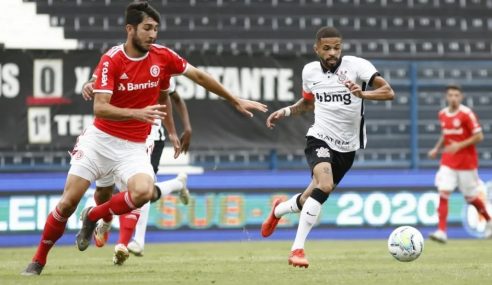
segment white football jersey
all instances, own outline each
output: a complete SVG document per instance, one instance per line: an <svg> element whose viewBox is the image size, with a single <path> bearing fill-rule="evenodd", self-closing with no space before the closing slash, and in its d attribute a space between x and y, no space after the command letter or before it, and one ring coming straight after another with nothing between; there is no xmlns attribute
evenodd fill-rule
<svg viewBox="0 0 492 285"><path fill-rule="evenodd" d="M367 141L364 120L364 109L363 100L351 94L349 90L344 84L348 79L358 84L365 90L377 73L376 68L368 61L362 58L351 56L343 56L340 64L334 73L324 69L319 61L312 62L305 65L302 72L303 96L309 100L315 100L315 119L314 123L308 131L306 136L312 136L326 142L330 148L336 151L343 152L350 152L365 147Z"/></svg>
<svg viewBox="0 0 492 285"><path fill-rule="evenodd" d="M152 125L150 134L147 138L148 141L164 141L165 139L165 132L163 127L162 129L162 124L160 119L156 119L155 121L156 125ZM176 87L176 83L174 77L171 77L170 80L169 84L169 88L167 90L169 94L175 92Z"/></svg>

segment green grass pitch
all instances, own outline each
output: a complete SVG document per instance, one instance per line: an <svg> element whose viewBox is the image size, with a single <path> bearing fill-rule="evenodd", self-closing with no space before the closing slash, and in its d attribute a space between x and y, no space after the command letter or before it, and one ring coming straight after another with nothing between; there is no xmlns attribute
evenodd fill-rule
<svg viewBox="0 0 492 285"><path fill-rule="evenodd" d="M290 267L286 264L291 242L234 242L151 244L147 245L144 257L131 256L123 266L115 266L111 263L113 245L100 249L91 246L86 252L80 252L73 246L65 246L55 247L50 254L49 261L41 276L28 277L20 276L19 272L25 267L33 254L35 248L0 248L0 284L62 284L66 285L81 284L130 284L134 285L153 284L231 284L235 285L248 284L256 285L267 284L382 284L447 284L492 284L492 240L451 240L446 246L427 241L422 256L414 262L402 263L395 260L388 254L385 240L356 241L308 241L306 250L311 266L307 269Z"/></svg>

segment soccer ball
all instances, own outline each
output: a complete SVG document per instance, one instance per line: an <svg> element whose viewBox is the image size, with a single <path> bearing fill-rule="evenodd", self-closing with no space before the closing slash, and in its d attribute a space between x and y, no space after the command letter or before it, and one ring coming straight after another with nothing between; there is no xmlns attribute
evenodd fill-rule
<svg viewBox="0 0 492 285"><path fill-rule="evenodd" d="M394 230L390 235L388 239L388 248L389 252L393 257L399 261L404 262L409 262L414 260L418 258L421 254L423 250L424 244L424 240L422 234L416 229L412 227L408 226L401 226Z"/></svg>

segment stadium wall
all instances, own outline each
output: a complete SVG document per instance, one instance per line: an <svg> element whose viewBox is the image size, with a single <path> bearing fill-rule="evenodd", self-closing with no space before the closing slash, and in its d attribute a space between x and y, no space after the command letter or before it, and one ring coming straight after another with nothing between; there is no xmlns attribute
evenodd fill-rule
<svg viewBox="0 0 492 285"><path fill-rule="evenodd" d="M90 77L100 57L100 52L84 50L68 51L13 50L7 49L0 52L0 111L3 117L0 132L8 135L0 136L0 171L65 170L68 166L67 150L71 149L78 135L92 120L92 104L83 100L81 93L82 86ZM366 102L366 112L370 152L360 152L356 159L355 167L388 167L413 168L434 166L436 162L426 160L426 148L437 139L438 133L436 115L442 103L442 91L445 85L451 82L459 83L475 94L466 99L466 104L475 102L474 108L481 120L485 134L492 128L492 118L489 113L492 61L375 61L375 65L396 91L397 97L394 102ZM306 115L278 126L273 130L267 129L264 124L267 114L256 114L252 120L246 120L225 102L218 102L218 97L193 84L184 77L177 77L177 90L187 103L193 127L193 151L213 149L225 150L238 149L254 150L256 155L226 164L217 163L221 158L220 154L211 159L205 155L195 158L193 162L209 169L253 168L258 169L303 167L303 155L304 139L302 135L313 121L312 115ZM193 53L186 56L191 63L204 69L236 94L248 99L260 100L268 105L271 111L294 103L300 95L301 86L301 71L304 64L316 58L307 56L249 55L220 55ZM489 139L480 144L483 165L492 166ZM287 163L283 164L279 154L292 154L296 155L291 164L287 155Z"/></svg>
<svg viewBox="0 0 492 285"><path fill-rule="evenodd" d="M192 193L191 203L187 206L181 205L176 196L167 196L152 205L149 220L148 242L189 241L260 240L259 227L268 214L272 200L277 197L287 198L303 189L309 182L309 172L299 171L273 172L269 171L242 171L237 172L206 172L201 175L190 175L188 185ZM312 234L312 238L331 239L352 239L385 238L393 228L402 225L412 225L422 230L424 234L435 228L437 221L436 209L438 197L433 185L434 171L373 171L356 170L350 173L323 207L319 222ZM48 213L59 199L66 175L62 173L21 173L15 174L0 174L0 246L28 246L36 244ZM451 238L483 238L485 221L479 217L474 209L466 204L461 194L453 193L450 199L449 221ZM82 200L75 214L69 219L66 236L61 240L61 244L72 244L74 235L81 225L78 217L83 208L93 204L92 189ZM294 236L298 218L293 214L282 219L274 239L289 239ZM482 180L492 181L492 170L480 172ZM116 218L111 241L116 241L118 224ZM172 178L168 176L159 176L159 180ZM485 186L483 198L488 200Z"/></svg>

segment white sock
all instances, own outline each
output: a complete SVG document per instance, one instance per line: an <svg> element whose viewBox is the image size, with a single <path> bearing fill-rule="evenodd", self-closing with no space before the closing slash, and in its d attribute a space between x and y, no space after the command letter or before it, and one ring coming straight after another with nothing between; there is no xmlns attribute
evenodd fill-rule
<svg viewBox="0 0 492 285"><path fill-rule="evenodd" d="M298 228L296 235L296 237L291 250L300 249L304 248L305 241L310 231L315 223L316 223L321 210L321 204L316 200L311 197L309 197L304 204L300 216Z"/></svg>
<svg viewBox="0 0 492 285"><path fill-rule="evenodd" d="M141 247L143 250L145 243L145 237L148 220L150 209L150 202L148 202L141 207L141 211L140 216L135 229L134 239Z"/></svg>
<svg viewBox="0 0 492 285"><path fill-rule="evenodd" d="M179 191L184 187L183 183L179 180L175 178L169 180L156 183L154 184L160 188L162 196L168 195L173 192Z"/></svg>
<svg viewBox="0 0 492 285"><path fill-rule="evenodd" d="M281 203L276 207L274 211L274 215L278 218L280 218L284 215L290 213L296 213L300 212L296 202L297 198L302 193L298 193L292 197L288 200Z"/></svg>

